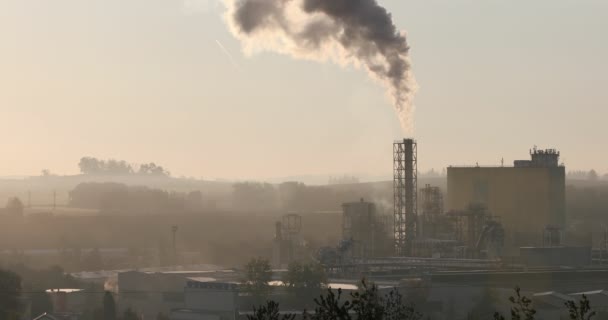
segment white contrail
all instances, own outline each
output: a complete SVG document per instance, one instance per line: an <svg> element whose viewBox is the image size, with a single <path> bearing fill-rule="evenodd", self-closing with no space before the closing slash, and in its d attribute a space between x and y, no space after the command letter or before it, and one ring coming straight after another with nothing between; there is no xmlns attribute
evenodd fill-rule
<svg viewBox="0 0 608 320"><path fill-rule="evenodd" d="M239 67L235 60L231 54L224 46L220 41L216 39L215 41L219 47L223 52L229 59L230 63L232 64L235 69L239 69Z"/></svg>

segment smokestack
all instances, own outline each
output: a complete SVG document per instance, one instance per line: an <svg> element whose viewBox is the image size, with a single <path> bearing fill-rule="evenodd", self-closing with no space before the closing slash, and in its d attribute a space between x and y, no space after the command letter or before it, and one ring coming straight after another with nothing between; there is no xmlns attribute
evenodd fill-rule
<svg viewBox="0 0 608 320"><path fill-rule="evenodd" d="M395 247L396 254L400 256L405 256L411 254L412 243L416 236L417 204L417 142L412 139L405 139L393 143L393 171L394 175L393 179L394 197L394 225Z"/></svg>
<svg viewBox="0 0 608 320"><path fill-rule="evenodd" d="M246 53L251 53L266 50L288 55L294 58L321 61L331 61L343 66L349 65L365 69L372 78L379 81L385 85L404 131L412 133L413 96L417 88L410 66L409 49L405 34L397 30L390 13L374 0L224 0L227 8L226 19L232 33L241 41Z"/></svg>

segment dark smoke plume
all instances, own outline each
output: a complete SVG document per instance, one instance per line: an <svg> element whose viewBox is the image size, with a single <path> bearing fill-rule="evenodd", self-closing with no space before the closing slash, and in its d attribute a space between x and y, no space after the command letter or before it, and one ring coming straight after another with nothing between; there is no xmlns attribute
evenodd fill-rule
<svg viewBox="0 0 608 320"><path fill-rule="evenodd" d="M405 35L398 31L392 20L391 14L374 0L224 0L227 7L226 19L233 34L240 39L247 53L265 50L270 50L289 55L295 58L322 61L332 61L343 66L352 65L365 68L373 78L385 84L404 130L411 133L412 129L411 117L413 109L412 100L417 87L410 66L409 49Z"/></svg>

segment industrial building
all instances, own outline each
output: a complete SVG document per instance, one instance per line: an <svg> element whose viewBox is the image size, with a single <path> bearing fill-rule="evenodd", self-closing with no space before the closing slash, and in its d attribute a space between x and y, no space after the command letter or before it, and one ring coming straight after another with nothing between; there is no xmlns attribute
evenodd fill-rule
<svg viewBox="0 0 608 320"><path fill-rule="evenodd" d="M342 238L345 241L350 242L350 249L351 257L358 258L384 256L392 254L392 239L390 236L390 216L386 216L379 213L376 204L362 200L355 202L343 203Z"/></svg>
<svg viewBox="0 0 608 320"><path fill-rule="evenodd" d="M150 272L130 271L118 273L118 306L121 313L128 308L138 311L146 319L153 319L160 313L169 314L173 309L183 308L186 300L184 289L192 278L199 279L207 279L210 281L221 281L221 279L231 279L235 277L233 272L229 270L219 270L215 271L180 271L158 272Z"/></svg>
<svg viewBox="0 0 608 320"><path fill-rule="evenodd" d="M290 298L280 280L290 262L316 260L325 267L331 289L345 284L357 291L355 284L363 277L387 288L395 287L432 320L464 318L490 288L502 301L507 301L515 285L525 286L527 296L533 296L543 314L552 315L562 312L556 307L573 292L587 292L591 289L608 287L608 270L593 267L591 247L564 247L563 232L565 221L565 168L559 164L559 151L531 149L531 160L517 160L512 167L448 167L447 200L440 187L427 185L418 190L417 163L417 142L411 138L393 142L393 213L386 215L379 204L362 199L342 204L341 241L334 247L321 247L315 255L303 237L302 216L292 213L284 215L276 222L272 252L273 278L270 284L276 286L269 298L289 307ZM117 278L119 307L140 310L145 318L152 317L160 312L170 315L171 320L202 320L243 319L252 313L252 296L241 288L243 275L235 270L217 270L205 272L120 272ZM594 298L608 306L605 290L596 291Z"/></svg>
<svg viewBox="0 0 608 320"><path fill-rule="evenodd" d="M301 234L302 228L302 218L300 215L291 213L282 216L281 221L277 221L275 224L275 233L272 251L272 265L276 268L287 268L290 262L302 260L306 255L306 244Z"/></svg>
<svg viewBox="0 0 608 320"><path fill-rule="evenodd" d="M535 148L530 151L531 160L516 160L513 167L500 166L488 167L477 166L467 167L449 167L447 171L448 177L447 204L447 211L464 211L472 205L484 205L491 215L497 217L504 227L505 231L505 249L512 249L511 253L520 246L542 245L544 230L558 230L563 229L565 222L565 167L559 164L559 152L553 149L541 150Z"/></svg>
<svg viewBox="0 0 608 320"><path fill-rule="evenodd" d="M501 261L506 256L512 262L525 255L521 263L532 266L581 265L591 265L590 249L585 247L566 247L563 241L565 218L565 167L559 164L559 152L553 149L541 150L535 148L530 151L530 160L516 160L513 166L478 167L448 167L447 200L444 204L444 194L439 187L427 185L418 190L417 166L418 162L417 142L411 138L393 142L393 219L387 220L377 213L376 204L362 200L343 204L342 241L336 248L322 248L318 254L319 261L339 272L352 272L353 270L408 267L413 261L401 259L407 257L439 260L424 260L423 265L432 267L455 263L465 267L476 262L466 259L488 259L490 263ZM555 252L561 252L577 261L566 261L552 258ZM457 259L450 262L444 259Z"/></svg>

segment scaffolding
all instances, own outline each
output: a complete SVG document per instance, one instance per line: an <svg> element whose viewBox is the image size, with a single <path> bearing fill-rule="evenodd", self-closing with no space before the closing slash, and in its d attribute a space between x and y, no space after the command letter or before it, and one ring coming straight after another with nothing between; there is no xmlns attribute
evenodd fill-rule
<svg viewBox="0 0 608 320"><path fill-rule="evenodd" d="M412 243L416 236L417 202L417 144L415 140L411 139L406 139L393 143L393 181L394 203L394 227L395 253L399 256L405 256L411 254Z"/></svg>
<svg viewBox="0 0 608 320"><path fill-rule="evenodd" d="M282 217L282 236L288 240L298 239L300 236L302 228L302 217L298 214L287 214Z"/></svg>
<svg viewBox="0 0 608 320"><path fill-rule="evenodd" d="M462 211L452 211L447 214L454 219L456 235L456 239L464 245L462 255L467 258L480 258L483 256L496 258L501 256L502 248L504 245L504 229L497 216L493 216L488 212L487 208L484 204L476 203L471 203L468 208Z"/></svg>
<svg viewBox="0 0 608 320"><path fill-rule="evenodd" d="M437 234L438 221L440 217L444 212L444 206L443 195L440 188L426 184L425 187L420 190L421 196L421 215L422 220L418 226L419 236L423 238L435 238Z"/></svg>
<svg viewBox="0 0 608 320"><path fill-rule="evenodd" d="M302 228L302 219L300 215L296 214L287 214L281 217L281 221L277 221L275 224L275 236L273 244L273 252L272 263L275 268L284 268L290 263L301 259L304 255L304 242L301 234Z"/></svg>
<svg viewBox="0 0 608 320"><path fill-rule="evenodd" d="M361 201L345 203L342 206L343 210L342 227L342 239L351 243L351 252L353 258L364 258L390 255L392 252L392 236L390 236L390 216L386 216L379 213L375 204L361 199Z"/></svg>

